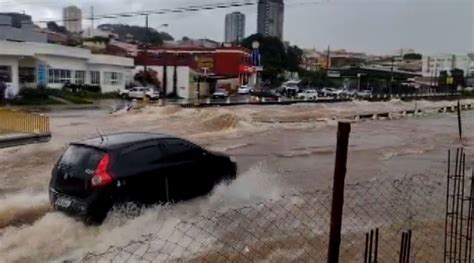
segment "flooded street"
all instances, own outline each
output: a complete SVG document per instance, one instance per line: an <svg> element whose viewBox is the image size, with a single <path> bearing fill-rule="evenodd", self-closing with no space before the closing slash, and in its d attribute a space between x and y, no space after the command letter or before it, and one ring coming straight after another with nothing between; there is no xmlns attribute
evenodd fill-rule
<svg viewBox="0 0 474 263"><path fill-rule="evenodd" d="M331 186L335 152L337 122L355 114L375 112L423 109L428 113L419 116L403 118L395 116L393 120L377 120L353 121L349 150L347 184L361 183L376 178L395 178L407 175L422 174L438 178L445 175L447 150L463 144L468 155L474 151L474 111L463 111L464 138L462 142L458 138L457 115L452 113L435 113L437 106L452 105L456 102L430 102L426 101L408 102L394 100L389 102L351 102L332 104L305 104L285 106L246 106L194 109L183 109L176 106L150 106L140 110L110 114L107 110L66 110L49 112L54 139L49 143L25 146L0 150L0 253L2 262L42 262L48 260L81 259L88 251L100 251L112 245L119 245L157 229L172 228L177 222L213 211L220 211L256 204L268 199L276 199L285 194L326 189ZM127 131L162 132L186 138L209 149L227 153L237 161L239 168L238 179L228 186L219 185L211 195L171 207L158 207L149 209L137 218L130 218L120 213L109 215L104 224L98 227L87 227L71 218L50 210L47 193L51 169L69 142L97 136L98 132L105 134Z"/></svg>

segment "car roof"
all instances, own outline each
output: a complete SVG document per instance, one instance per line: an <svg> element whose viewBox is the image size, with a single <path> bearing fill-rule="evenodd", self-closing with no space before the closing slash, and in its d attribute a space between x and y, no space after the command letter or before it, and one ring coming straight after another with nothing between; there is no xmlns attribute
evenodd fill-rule
<svg viewBox="0 0 474 263"><path fill-rule="evenodd" d="M119 133L107 135L104 135L82 141L70 143L72 145L87 146L96 148L107 151L116 150L120 150L129 146L136 144L154 140L162 139L177 138L170 135L159 133L135 132L127 132L123 133Z"/></svg>

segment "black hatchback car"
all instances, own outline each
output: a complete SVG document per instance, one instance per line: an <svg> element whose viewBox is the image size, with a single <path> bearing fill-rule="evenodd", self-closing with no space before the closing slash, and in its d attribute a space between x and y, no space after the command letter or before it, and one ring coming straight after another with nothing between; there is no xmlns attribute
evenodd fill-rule
<svg viewBox="0 0 474 263"><path fill-rule="evenodd" d="M105 136L71 144L54 167L52 173L49 189L50 202L55 209L81 218L87 223L101 223L105 218L109 210L116 204L131 202L141 205L148 205L186 200L209 193L215 185L224 180L233 180L236 176L237 165L227 156L206 150L186 140L164 134L144 133L123 133Z"/></svg>

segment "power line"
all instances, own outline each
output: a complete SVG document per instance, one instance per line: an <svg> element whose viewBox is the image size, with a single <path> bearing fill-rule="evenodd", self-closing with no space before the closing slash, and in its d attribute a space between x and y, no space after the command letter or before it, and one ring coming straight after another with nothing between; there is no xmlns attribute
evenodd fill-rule
<svg viewBox="0 0 474 263"><path fill-rule="evenodd" d="M220 3L205 5L198 5L168 9L150 10L146 10L130 12L126 12L107 14L100 15L92 17L84 18L81 20L101 20L106 19L127 18L140 16L151 15L158 15L178 13L196 12L201 11L223 9L238 7L252 6L257 4L257 0L248 0L244 1L227 3ZM79 19L42 19L34 21L36 23L60 22L71 21L79 21Z"/></svg>

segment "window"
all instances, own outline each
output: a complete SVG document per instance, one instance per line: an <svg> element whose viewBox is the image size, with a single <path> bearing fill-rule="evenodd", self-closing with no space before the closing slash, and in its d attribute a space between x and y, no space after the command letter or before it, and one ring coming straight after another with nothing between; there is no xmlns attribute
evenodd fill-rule
<svg viewBox="0 0 474 263"><path fill-rule="evenodd" d="M77 84L81 85L85 83L85 71L75 71L75 84Z"/></svg>
<svg viewBox="0 0 474 263"><path fill-rule="evenodd" d="M100 72L98 71L91 71L90 74L90 83L93 85L100 85Z"/></svg>
<svg viewBox="0 0 474 263"><path fill-rule="evenodd" d="M1 66L0 64L0 76L2 76L6 79L3 79L7 82L11 82L12 79L11 68L10 66Z"/></svg>
<svg viewBox="0 0 474 263"><path fill-rule="evenodd" d="M159 147L155 145L151 146L148 146L131 151L124 154L120 157L120 167L125 169L133 167L138 167L155 163L160 160L163 156L162 152L161 152Z"/></svg>
<svg viewBox="0 0 474 263"><path fill-rule="evenodd" d="M121 85L122 83L122 75L121 73L113 72L106 72L104 75L104 80L105 84L112 85Z"/></svg>
<svg viewBox="0 0 474 263"><path fill-rule="evenodd" d="M169 139L171 140L167 140L166 144L165 144L161 146L165 149L167 156L171 159L193 159L199 156L202 152L201 148L198 146L186 141L177 139Z"/></svg>
<svg viewBox="0 0 474 263"><path fill-rule="evenodd" d="M35 81L35 68L25 67L20 67L19 70L19 79L20 83L34 83Z"/></svg>
<svg viewBox="0 0 474 263"><path fill-rule="evenodd" d="M48 82L51 83L71 83L71 72L70 70L56 69L49 69L49 75Z"/></svg>

